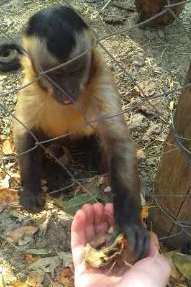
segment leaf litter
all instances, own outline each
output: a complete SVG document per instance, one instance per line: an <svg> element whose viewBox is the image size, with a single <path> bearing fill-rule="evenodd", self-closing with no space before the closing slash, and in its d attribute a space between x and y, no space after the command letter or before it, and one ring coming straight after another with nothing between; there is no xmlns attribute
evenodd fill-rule
<svg viewBox="0 0 191 287"><path fill-rule="evenodd" d="M53 199L49 198L46 209L37 215L33 215L21 210L18 201L18 193L20 186L20 179L16 159L12 159L15 154L11 131L11 115L15 106L15 93L10 93L5 97L1 98L2 102L8 107L8 111L0 111L0 156L4 157L0 164L0 240L1 244L0 255L0 268L2 269L0 281L0 286L19 287L64 286L69 287L73 286L73 270L71 266L70 239L70 232L71 216L83 203L100 201L105 202L104 195L110 197L109 185L100 176L92 180L93 184L87 180L83 180L83 184L87 185L87 190L94 190L91 196L70 181L67 186L73 186L75 191L64 195L64 197ZM142 88L144 93L140 92L127 74L122 72L112 60L106 55L106 59L114 75L121 96L123 107L127 111L124 115L129 127L130 134L137 144L138 148L137 154L139 162L140 171L143 184L148 192L152 189L152 181L154 177L163 144L169 125L169 111L175 108L176 100L180 93L179 89L183 82L190 60L190 43L181 29L181 25L177 23L158 31L136 29L136 33L128 32L126 37L118 35L105 43L106 48L124 65ZM1 4L0 14L1 22L7 34L12 36L18 32L30 15L41 8L59 2L55 0L35 1L23 1L9 0L5 5ZM77 6L84 16L88 18L90 23L100 35L107 35L111 32L117 31L125 26L134 24L135 13L130 4L131 12L123 14L118 10L112 10L113 6L109 5L105 12L110 16L115 14L120 21L110 19L110 23L115 23L115 25L103 25L103 19L98 12L101 8L100 4L87 4L83 3L79 5L79 1L70 1ZM172 286L182 287L187 286L190 279L190 256L181 254L177 251L171 258L174 270ZM0 80L3 91L10 91L19 86L21 73L7 75L0 75ZM190 3L181 18L188 30L190 15ZM146 220L149 210L146 205L143 211L143 216ZM101 185L106 192L101 197L98 191ZM166 122L160 120L159 113ZM65 165L68 164L63 155ZM144 101L146 96L149 101ZM60 178L52 181L57 182ZM82 172L83 177L87 176ZM45 182L45 189L48 189Z"/></svg>

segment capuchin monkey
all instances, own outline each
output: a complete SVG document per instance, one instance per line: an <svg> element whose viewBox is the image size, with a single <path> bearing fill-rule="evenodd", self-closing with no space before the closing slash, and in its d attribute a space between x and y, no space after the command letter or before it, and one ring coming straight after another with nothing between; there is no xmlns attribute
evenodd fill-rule
<svg viewBox="0 0 191 287"><path fill-rule="evenodd" d="M140 183L138 174L135 147L129 138L126 124L121 112L120 99L113 82L111 75L106 66L103 55L95 48L95 39L89 28L79 15L71 8L67 6L57 6L40 11L31 17L23 33L22 42L22 48L27 52L20 57L24 75L23 85L28 84L43 71L51 70L19 92L16 108L16 118L20 121L14 120L14 138L19 159L22 184L22 190L20 196L21 205L28 211L35 212L42 210L45 204L45 199L41 187L41 171L42 167L41 156L41 149L38 145L35 149L36 137L40 141L46 136L50 138L67 135L72 139L87 138L94 134L98 139L99 144L108 163L112 189L116 230L128 236L129 247L134 253L137 259L145 256L148 246L148 233L142 223L141 216ZM75 58L75 60L54 70L57 65L64 63Z"/></svg>

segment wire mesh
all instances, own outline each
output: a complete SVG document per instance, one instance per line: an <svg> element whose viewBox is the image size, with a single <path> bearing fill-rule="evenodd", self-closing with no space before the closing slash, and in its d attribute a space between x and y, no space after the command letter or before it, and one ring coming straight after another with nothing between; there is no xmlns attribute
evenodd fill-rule
<svg viewBox="0 0 191 287"><path fill-rule="evenodd" d="M135 8L132 1L121 1L124 8L126 17L122 16L122 24L115 26L115 18L113 25L106 24L105 19L110 13L111 19L115 13L111 12L116 1L108 0L110 1L73 1L72 4L66 1L53 1L56 4L80 5L80 9L83 15L89 9L90 16L87 20L89 26L95 34L97 40L96 44L102 51L105 55L109 66L115 70L117 85L124 81L125 87L119 87L122 103L122 112L115 114L109 114L105 117L114 119L122 113L130 124L130 132L131 130L134 115L139 116L137 120L141 119L140 125L144 122L144 128L137 126L135 121L135 129L132 128L132 136L137 143L142 147L146 156L139 159L140 172L146 191L146 195L151 205L161 210L161 213L171 221L179 229L162 237L161 239L171 239L183 233L191 239L191 229L190 222L183 222L179 220L179 217L163 207L160 202L162 197L170 198L177 197L184 202L186 200L191 201L191 193L184 194L180 193L173 193L173 189L166 193L156 193L152 185L156 172L164 141L171 125L176 141L174 146L172 146L172 151L179 149L185 153L186 158L190 158L190 151L184 144L185 138L178 134L174 122L174 109L168 109L171 102L177 102L178 97L184 88L189 86L190 83L183 85L184 74L175 87L169 84L169 88L160 90L158 93L147 93L144 86L139 83L139 69L144 68L144 64L135 61L130 69L128 59L123 59L132 54L133 44L125 55L120 55L114 48L110 48L112 41L116 49L115 41L133 41L133 33L140 33L143 41L146 39L142 36L147 33L160 35L164 37L162 30L141 30L142 27L154 20L169 13L175 18L175 24L177 28L177 35L182 38L182 34L190 41L190 32L185 28L183 16L179 17L175 14L173 8L186 3L186 8L191 1L181 1L174 3L167 1L163 9L153 16L148 19L138 22ZM1 118L1 132L7 137L11 128L11 121L13 118L21 124L31 135L35 141L35 145L30 149L21 154L0 155L0 164L1 168L5 174L10 174L6 164L12 161L16 161L18 157L30 152L36 149L40 146L67 174L71 178L71 183L60 187L50 192L53 193L75 186L79 186L85 193L91 194L91 190L86 187L85 180L77 178L67 165L58 157L47 148L47 143L57 142L58 140L70 137L71 133L64 134L61 136L45 140L39 140L37 136L19 119L14 115L14 108L16 99L15 94L29 86L43 77L49 77L48 72L55 70L67 65L76 58L71 60L46 71L42 71L35 79L25 85L21 86L19 82L21 74L5 76L0 94L1 100L0 104ZM3 19L0 31L2 38L13 40L17 32L15 27L11 35L9 27L4 26L7 20ZM153 137L144 141L144 132L152 121L154 128L158 128L157 140ZM85 125L89 126L103 119L99 116L92 122L85 118ZM17 79L16 84L12 84L7 85L7 77L14 77ZM47 0L41 3L39 1L38 10L42 7L51 5ZM166 71L160 70L160 62L158 74L165 72L162 78L162 82L166 80ZM166 47L161 48L161 59L165 55L168 43ZM96 27L97 22L101 23L103 30L99 34L99 28ZM147 57L148 65L152 69L152 61L151 57ZM4 1L1 8L8 12L5 18L9 18L9 11L5 9ZM59 88L66 94L66 93L54 80L53 84ZM133 11L133 17L129 17L128 11ZM35 12L27 11L27 17ZM190 58L190 51L188 51L186 61ZM19 24L19 28L24 24L21 19ZM136 97L128 98L130 94L135 94ZM170 35L170 25L167 29ZM8 126L8 132L3 128ZM181 52L179 56L181 66ZM156 104L159 99L159 108ZM22 13L23 7L19 7ZM148 40L148 46L152 44ZM77 57L79 58L87 51ZM13 14L15 8L12 7ZM125 86L128 85L127 92Z"/></svg>

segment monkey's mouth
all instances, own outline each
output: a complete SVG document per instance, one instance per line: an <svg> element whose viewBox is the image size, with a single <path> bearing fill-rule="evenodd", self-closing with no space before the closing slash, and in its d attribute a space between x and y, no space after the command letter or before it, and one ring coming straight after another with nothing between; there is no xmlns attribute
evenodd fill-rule
<svg viewBox="0 0 191 287"><path fill-rule="evenodd" d="M70 99L66 98L63 99L63 104L65 105L69 105L74 103L74 101Z"/></svg>
<svg viewBox="0 0 191 287"><path fill-rule="evenodd" d="M58 89L54 89L53 95L58 102L64 105L70 105L74 103L75 101L67 92L65 93L62 91Z"/></svg>
<svg viewBox="0 0 191 287"><path fill-rule="evenodd" d="M74 100L71 98L69 98L63 95L62 97L57 97L59 96L54 95L57 101L63 105L70 105L74 104Z"/></svg>

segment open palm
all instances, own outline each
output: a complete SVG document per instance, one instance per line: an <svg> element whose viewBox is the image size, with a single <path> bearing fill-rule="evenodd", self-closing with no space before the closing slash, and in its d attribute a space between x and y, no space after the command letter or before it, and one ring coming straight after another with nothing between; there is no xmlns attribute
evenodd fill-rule
<svg viewBox="0 0 191 287"><path fill-rule="evenodd" d="M147 257L139 261L124 273L120 276L112 276L98 270L87 268L83 257L85 244L94 239L96 234L102 234L106 233L110 225L113 225L113 208L112 204L106 204L105 206L99 203L93 204L94 205L88 204L85 205L75 214L71 229L71 243L75 273L75 287L114 287L137 287L143 286L148 287L162 287L166 286L170 272L170 267L167 261L159 254L157 240L153 234L151 237L151 242L150 251Z"/></svg>

